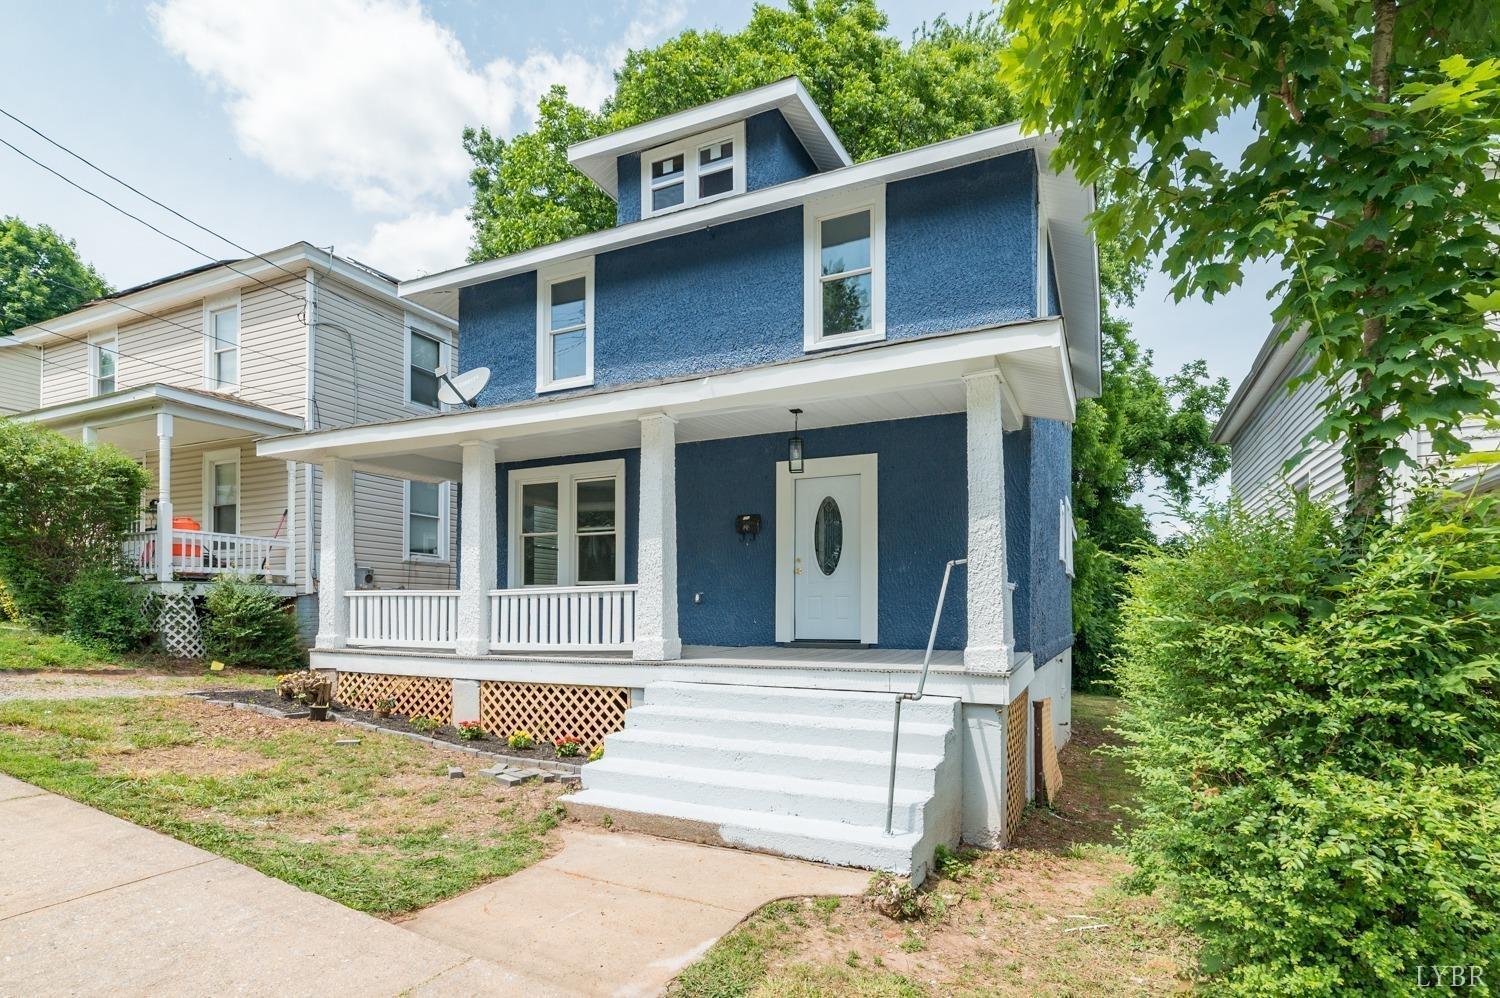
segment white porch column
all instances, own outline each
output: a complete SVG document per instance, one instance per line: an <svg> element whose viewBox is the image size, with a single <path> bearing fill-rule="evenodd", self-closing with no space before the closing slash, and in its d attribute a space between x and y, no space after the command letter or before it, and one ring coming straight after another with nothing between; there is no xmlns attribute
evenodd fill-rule
<svg viewBox="0 0 1500 998"><path fill-rule="evenodd" d="M287 542L285 550L285 565L286 575L284 581L291 586L296 583L296 570L298 558L297 535L297 497L296 493L297 461L288 461L287 467L286 521L284 538Z"/></svg>
<svg viewBox="0 0 1500 998"><path fill-rule="evenodd" d="M172 532L173 512L170 492L172 445L175 418L169 413L157 413L158 460L157 528L156 549L156 575L159 582L172 581Z"/></svg>
<svg viewBox="0 0 1500 998"><path fill-rule="evenodd" d="M457 609L457 653L466 656L486 655L490 649L490 592L497 585L497 562L496 449L493 444L484 442L465 442L462 446L462 474L460 564L460 585Z"/></svg>
<svg viewBox="0 0 1500 998"><path fill-rule="evenodd" d="M675 491L675 419L662 412L641 417L641 445L639 502L638 581L633 659L642 660L672 660L681 657L681 643L678 632L677 583L677 533Z"/></svg>
<svg viewBox="0 0 1500 998"><path fill-rule="evenodd" d="M97 431L95 427L91 425L85 424L81 430L81 442L85 445L95 445L97 442Z"/></svg>
<svg viewBox="0 0 1500 998"><path fill-rule="evenodd" d="M354 584L354 522L353 465L346 459L328 458L323 461L319 587L319 628L315 646L322 648L342 648L348 643L348 591Z"/></svg>
<svg viewBox="0 0 1500 998"><path fill-rule="evenodd" d="M1002 381L998 371L988 371L965 376L967 407L967 477L968 495L967 564L967 642L963 661L967 670L1007 674L1011 666L1011 648L1007 618L1006 514L1002 425L1004 412Z"/></svg>

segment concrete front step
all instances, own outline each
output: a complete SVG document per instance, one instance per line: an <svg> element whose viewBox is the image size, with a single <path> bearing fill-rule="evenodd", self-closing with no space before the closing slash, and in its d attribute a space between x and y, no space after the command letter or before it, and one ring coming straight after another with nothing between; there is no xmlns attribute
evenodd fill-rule
<svg viewBox="0 0 1500 998"><path fill-rule="evenodd" d="M888 789L885 782L857 784L682 765L666 765L636 758L607 757L585 768L585 787L637 797L723 807L771 815L794 816L833 823L884 827ZM899 830L920 829L923 808L932 791L896 789L893 824Z"/></svg>
<svg viewBox="0 0 1500 998"><path fill-rule="evenodd" d="M688 706L697 708L771 714L780 717L808 717L874 721L889 729L894 717L895 693L820 689L778 688L725 684L662 682L648 686L646 703L655 706ZM908 723L947 724L952 717L951 699L926 697L919 701L906 701L902 708L903 727Z"/></svg>
<svg viewBox="0 0 1500 998"><path fill-rule="evenodd" d="M925 844L920 833L904 833L888 836L878 828L678 801L666 801L603 790L587 789L560 799L572 817L589 824L601 824L607 816L609 826L695 842L742 848L833 864L913 874L914 854L920 854ZM931 855L917 859L925 867Z"/></svg>
<svg viewBox="0 0 1500 998"><path fill-rule="evenodd" d="M657 705L647 702L626 712L626 730L637 729L812 746L834 746L857 750L889 752L893 721L805 715L797 716L674 705ZM902 750L920 755L942 755L954 722L941 724L910 721L903 712L900 745ZM953 700L943 700L951 717Z"/></svg>
<svg viewBox="0 0 1500 998"><path fill-rule="evenodd" d="M885 785L889 777L890 758L888 748L865 750L834 746L731 738L632 727L607 736L606 755L669 765L689 765L740 772L787 776L802 779ZM933 792L935 769L941 761L941 755L912 753L903 738L897 766L897 788Z"/></svg>

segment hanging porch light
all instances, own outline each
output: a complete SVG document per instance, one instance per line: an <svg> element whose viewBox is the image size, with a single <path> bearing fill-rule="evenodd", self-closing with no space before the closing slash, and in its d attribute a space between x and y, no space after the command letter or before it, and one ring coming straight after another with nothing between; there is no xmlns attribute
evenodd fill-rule
<svg viewBox="0 0 1500 998"><path fill-rule="evenodd" d="M788 469L791 474L801 474L804 470L804 455L803 440L799 433L800 417L803 411L799 408L793 408L788 411L794 416L794 432L788 442Z"/></svg>

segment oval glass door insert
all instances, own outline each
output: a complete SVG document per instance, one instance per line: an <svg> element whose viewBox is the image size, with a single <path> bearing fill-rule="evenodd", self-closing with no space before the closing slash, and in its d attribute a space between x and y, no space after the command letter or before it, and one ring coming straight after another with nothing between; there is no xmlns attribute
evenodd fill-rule
<svg viewBox="0 0 1500 998"><path fill-rule="evenodd" d="M837 568L842 552L843 530L842 514L838 504L832 496L826 496L817 509L813 532L814 551L818 565L824 575L832 575Z"/></svg>

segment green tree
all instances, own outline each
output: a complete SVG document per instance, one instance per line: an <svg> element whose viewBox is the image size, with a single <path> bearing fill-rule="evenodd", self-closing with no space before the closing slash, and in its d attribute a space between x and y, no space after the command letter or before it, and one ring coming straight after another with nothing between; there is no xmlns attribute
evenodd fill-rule
<svg viewBox="0 0 1500 998"><path fill-rule="evenodd" d="M469 178L474 195L470 216L476 230L470 260L488 259L614 225L614 203L567 162L567 145L794 75L800 78L856 161L927 144L1015 120L1017 107L1000 79L1000 55L1005 43L995 16L976 16L957 24L941 18L919 29L909 46L883 33L888 21L873 0L793 0L787 10L758 5L741 31L686 31L654 48L630 52L617 76L615 92L597 115L568 102L564 88L555 87L542 99L534 129L507 141L482 128L465 130L465 147L475 162Z"/></svg>
<svg viewBox="0 0 1500 998"><path fill-rule="evenodd" d="M1102 326L1102 380L1099 398L1080 400L1072 438L1074 511L1079 533L1074 552L1075 682L1086 687L1102 678L1115 648L1126 561L1157 541L1144 509L1136 499L1150 478L1159 479L1167 498L1183 506L1228 469L1228 449L1211 442L1212 427L1223 407L1230 387L1224 378L1211 379L1201 359L1164 378L1154 372L1151 352L1140 347L1129 324L1109 311L1132 302L1141 282L1141 266L1127 262L1111 245L1101 254L1101 283L1106 303Z"/></svg>
<svg viewBox="0 0 1500 998"><path fill-rule="evenodd" d="M66 240L47 224L30 225L17 216L0 217L0 336L7 335L19 328L69 312L85 302L109 293L111 289L93 267L79 259L74 241Z"/></svg>
<svg viewBox="0 0 1500 998"><path fill-rule="evenodd" d="M1340 441L1350 492L1348 526L1355 537L1383 515L1394 469L1407 459L1400 440L1416 427L1428 430L1440 454L1466 449L1453 431L1461 421L1500 409L1483 369L1500 361L1500 338L1485 327L1485 312L1500 310L1495 284L1500 185L1493 176L1500 84L1494 5L1465 0L1415 6L1392 0L1296 0L1259 4L1214 0L1158 0L1102 5L1086 0L1007 0L1002 19L1013 35L1005 59L1028 125L1062 130L1055 162L1070 166L1107 196L1096 222L1102 240L1118 239L1130 255L1160 250L1176 294L1212 296L1239 283L1245 261L1271 257L1289 271L1274 313L1289 329L1308 329L1314 372L1332 387L1315 438ZM1215 154L1203 142L1234 111L1252 115L1257 135L1234 163Z"/></svg>

